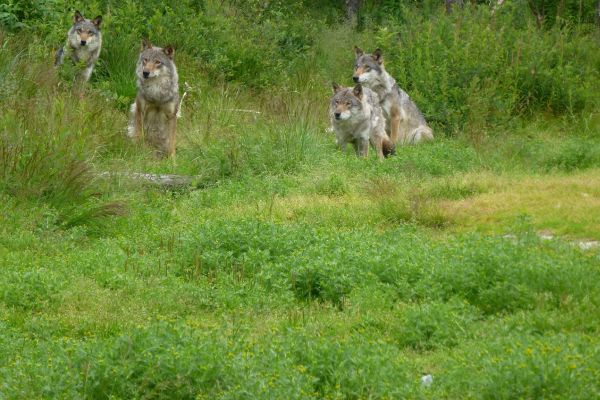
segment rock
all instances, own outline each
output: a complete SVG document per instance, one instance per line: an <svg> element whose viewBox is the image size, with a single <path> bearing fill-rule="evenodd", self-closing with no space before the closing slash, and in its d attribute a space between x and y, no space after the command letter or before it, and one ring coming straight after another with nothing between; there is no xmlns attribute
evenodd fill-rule
<svg viewBox="0 0 600 400"><path fill-rule="evenodd" d="M428 375L423 375L421 378L421 385L425 387L429 387L431 386L433 381L433 376L430 374L426 374Z"/></svg>

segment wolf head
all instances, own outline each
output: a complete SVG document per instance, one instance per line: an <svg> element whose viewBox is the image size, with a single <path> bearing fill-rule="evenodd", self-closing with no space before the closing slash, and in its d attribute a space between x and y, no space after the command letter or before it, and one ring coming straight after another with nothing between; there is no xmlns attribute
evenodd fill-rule
<svg viewBox="0 0 600 400"><path fill-rule="evenodd" d="M174 49L170 46L163 48L153 46L150 42L143 40L141 51L137 64L136 73L140 79L148 79L157 77L168 74L172 75L174 66L173 61L174 53Z"/></svg>
<svg viewBox="0 0 600 400"><path fill-rule="evenodd" d="M363 84L368 87L375 86L375 83L379 80L381 75L384 70L383 65L383 57L380 49L376 49L372 54L365 54L360 48L355 47L356 60L355 62L353 78L354 82Z"/></svg>
<svg viewBox="0 0 600 400"><path fill-rule="evenodd" d="M333 83L333 90L334 94L331 100L330 107L330 113L333 120L340 121L346 121L361 113L363 107L362 102L363 92L362 87L359 83L353 88L348 88L342 87L335 83Z"/></svg>
<svg viewBox="0 0 600 400"><path fill-rule="evenodd" d="M91 20L89 19L85 19L79 11L76 11L73 18L73 25L68 34L70 46L77 49L86 46L94 48L99 46L101 39L100 27L102 20L102 16L98 16Z"/></svg>

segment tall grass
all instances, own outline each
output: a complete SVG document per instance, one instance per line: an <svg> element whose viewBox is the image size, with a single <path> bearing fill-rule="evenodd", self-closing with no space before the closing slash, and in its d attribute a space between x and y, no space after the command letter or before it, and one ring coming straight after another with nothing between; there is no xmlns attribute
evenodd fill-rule
<svg viewBox="0 0 600 400"><path fill-rule="evenodd" d="M4 110L0 116L0 189L18 198L45 202L58 209L60 222L66 226L92 223L94 219L121 212L117 203L107 203L101 200L101 190L92 167L94 159L114 147L111 136L104 137L97 132L109 132L111 128L105 124L111 119L98 118L101 114L108 115L102 108L101 102L80 100L75 96L61 90L59 80L49 60L44 60L38 46L24 43L22 39L2 36L3 45L0 51L0 59L4 67L0 73L0 81L5 94L0 101L0 105Z"/></svg>

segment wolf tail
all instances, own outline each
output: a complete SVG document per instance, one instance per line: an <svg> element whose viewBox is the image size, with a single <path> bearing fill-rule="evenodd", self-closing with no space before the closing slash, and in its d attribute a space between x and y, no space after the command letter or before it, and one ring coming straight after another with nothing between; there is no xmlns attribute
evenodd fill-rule
<svg viewBox="0 0 600 400"><path fill-rule="evenodd" d="M181 98L179 102L178 108L176 113L176 117L179 118L181 118L182 114L181 113L181 109L183 104L183 100L184 100L187 94L187 91L185 91Z"/></svg>
<svg viewBox="0 0 600 400"><path fill-rule="evenodd" d="M415 144L420 142L433 140L434 138L431 128L425 125L421 125L414 130L411 134L408 139L408 144Z"/></svg>
<svg viewBox="0 0 600 400"><path fill-rule="evenodd" d="M386 157L397 154L396 153L395 146L393 142L387 137L383 139L382 143L382 147L383 155Z"/></svg>
<svg viewBox="0 0 600 400"><path fill-rule="evenodd" d="M131 106L130 109L130 118L129 123L127 129L127 135L130 139L135 137L135 119L137 108L136 102L134 101Z"/></svg>

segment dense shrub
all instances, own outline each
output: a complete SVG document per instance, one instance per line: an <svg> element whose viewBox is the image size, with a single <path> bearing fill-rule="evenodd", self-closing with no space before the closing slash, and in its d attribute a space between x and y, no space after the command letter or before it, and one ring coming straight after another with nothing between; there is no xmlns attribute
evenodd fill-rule
<svg viewBox="0 0 600 400"><path fill-rule="evenodd" d="M382 282L395 288L398 298L408 301L448 301L455 298L463 300L487 315L533 309L540 301L551 307L557 307L565 296L585 297L595 285L588 279L583 283L584 276L600 274L590 261L562 249L547 249L540 246L539 239L525 234L520 242L476 236L466 236L442 245L432 245L412 238L408 228L402 228L380 236L368 235L358 232L334 234L304 227L289 227L251 220L223 221L218 224L207 224L182 237L179 251L181 269L201 264L205 271L215 268L219 272L243 271L243 279L260 282L268 288L280 290L290 290L301 300L328 301L339 306L343 305L344 298L364 280Z"/></svg>
<svg viewBox="0 0 600 400"><path fill-rule="evenodd" d="M387 68L397 79L401 87L408 91L430 119L440 123L451 131L466 125L467 129L484 131L494 124L505 124L517 115L530 115L537 112L550 112L557 115L577 113L583 110L591 110L598 101L598 56L592 49L595 38L580 32L577 28L540 31L531 22L521 28L515 27L512 13L491 15L487 9L475 9L468 13L447 17L427 18L413 11L409 13L412 23L407 25L391 25L379 29L375 38L376 44L382 48Z"/></svg>
<svg viewBox="0 0 600 400"><path fill-rule="evenodd" d="M9 2L5 25L21 24L39 32L56 48L64 39L64 32L70 23L72 8L85 9L85 15L104 13L105 47L94 79L124 107L135 93L132 76L133 64L141 37L147 37L159 45L175 45L182 81L197 83L199 71L202 77L211 81L232 81L256 88L275 87L302 88L319 83L318 96L323 97L326 80L343 78L347 83L351 75L354 44L359 44L367 51L382 47L387 68L422 109L438 131L453 133L464 129L477 136L494 124L507 124L516 116L529 116L538 112L549 112L556 115L570 115L595 108L598 103L600 58L596 49L597 33L590 20L590 0L577 9L569 0L562 11L561 23L547 29L539 29L526 1L509 2L496 9L483 2L472 4L451 15L444 15L441 2L433 1L400 4L393 2L365 2L361 14L367 29L357 33L339 24L340 18L331 18L331 14L343 15L341 6L328 3L247 2L242 6L234 2L202 2L187 0L170 6L162 2L114 4L105 0L76 4L55 0L50 2L16 4ZM547 2L545 14L549 25L557 9L556 2ZM318 18L320 10L326 17Z"/></svg>

